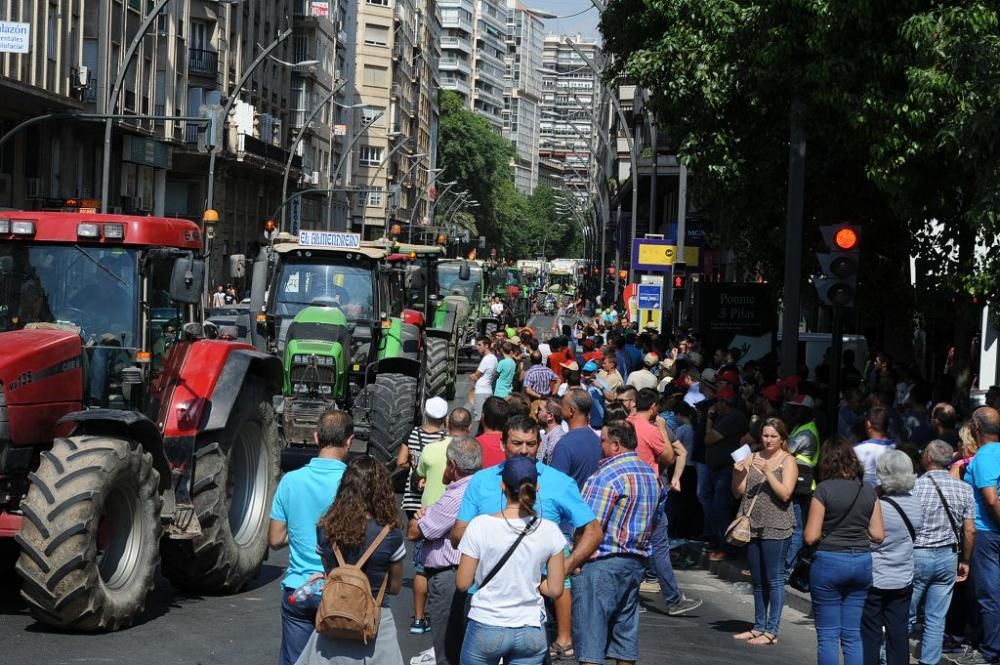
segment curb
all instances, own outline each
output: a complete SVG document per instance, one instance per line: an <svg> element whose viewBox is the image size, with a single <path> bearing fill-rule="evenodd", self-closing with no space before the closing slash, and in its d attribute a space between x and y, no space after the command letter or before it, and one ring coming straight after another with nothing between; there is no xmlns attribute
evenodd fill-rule
<svg viewBox="0 0 1000 665"><path fill-rule="evenodd" d="M746 570L748 563L743 559L728 559L720 561L709 561L707 553L701 552L698 567L711 573L722 580L732 583L751 583L751 578ZM785 589L785 606L797 610L812 619L812 608L810 595L799 591L787 585Z"/></svg>

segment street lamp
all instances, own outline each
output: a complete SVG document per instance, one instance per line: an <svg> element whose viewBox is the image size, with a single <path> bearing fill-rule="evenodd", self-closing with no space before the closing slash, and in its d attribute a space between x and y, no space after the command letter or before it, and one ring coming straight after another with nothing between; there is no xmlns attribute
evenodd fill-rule
<svg viewBox="0 0 1000 665"><path fill-rule="evenodd" d="M310 113L303 123L296 135L289 149L289 154L283 174L281 199L284 201L287 195L288 178L296 150L313 120L323 107L327 105L332 99L347 83L342 81L336 85ZM282 208L280 229L285 229L285 210Z"/></svg>
<svg viewBox="0 0 1000 665"><path fill-rule="evenodd" d="M357 133L353 136L339 159L333 176L332 181L335 185L339 180L341 171L354 147L367 130L383 117L385 111L380 109L368 120L363 122ZM349 109L364 108L368 106L367 104L359 104L348 106L336 104L342 108ZM345 226L349 228L349 222L345 218Z"/></svg>
<svg viewBox="0 0 1000 665"><path fill-rule="evenodd" d="M420 201L427 195L427 191L433 186L437 178L443 173L443 169L429 169L429 173L436 171L430 178L426 188L421 193L414 204L409 221L408 242L412 241L412 233L416 215ZM436 200L442 197L459 181L455 180L444 184L445 188L441 193L436 196ZM428 218L433 218L433 210L428 216Z"/></svg>
<svg viewBox="0 0 1000 665"><path fill-rule="evenodd" d="M406 138L395 146L380 163L376 170L372 174L368 182L368 191L373 190L375 180L378 174L389 162L392 156L401 148L409 144L409 138ZM388 225L389 216L388 209L388 182L384 193L383 210L386 225ZM413 154L404 155L404 157L412 159L417 159L428 156L426 152ZM366 229L366 216L365 211L362 211L362 226L361 233L363 239Z"/></svg>
<svg viewBox="0 0 1000 665"><path fill-rule="evenodd" d="M221 117L224 130L228 119L229 113L239 97L240 92L256 69L264 62L275 48L292 34L293 30L288 28L277 36L257 57L249 66L236 84L232 94L228 96L227 101L222 110ZM214 209L214 182L215 164L219 146L214 144L210 149L209 160L206 209Z"/></svg>

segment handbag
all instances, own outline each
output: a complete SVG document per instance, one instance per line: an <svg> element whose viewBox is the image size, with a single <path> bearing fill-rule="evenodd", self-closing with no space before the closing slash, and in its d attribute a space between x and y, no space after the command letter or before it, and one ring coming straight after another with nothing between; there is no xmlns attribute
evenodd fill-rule
<svg viewBox="0 0 1000 665"><path fill-rule="evenodd" d="M911 542L915 542L916 533L912 523L898 503L887 496L883 496L882 499L888 503L894 508L901 518L908 532Z"/></svg>
<svg viewBox="0 0 1000 665"><path fill-rule="evenodd" d="M751 516L753 509L762 489L763 483L759 483L756 491L746 510L741 512L726 529L725 534L725 538L728 543L735 546L746 546L750 541L752 536L751 529L752 527Z"/></svg>
<svg viewBox="0 0 1000 665"><path fill-rule="evenodd" d="M808 592L810 584L810 572L818 546L828 533L836 530L847 516L851 514L864 486L863 481L859 481L858 490L848 509L831 527L827 533L822 534L819 540L812 545L803 545L798 553L795 565L789 579L789 584L794 588L801 591ZM807 517L803 516L804 522Z"/></svg>

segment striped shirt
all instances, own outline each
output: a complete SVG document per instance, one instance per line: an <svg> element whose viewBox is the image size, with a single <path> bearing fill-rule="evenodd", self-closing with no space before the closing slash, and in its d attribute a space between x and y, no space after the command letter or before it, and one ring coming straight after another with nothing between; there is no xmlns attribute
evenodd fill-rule
<svg viewBox="0 0 1000 665"><path fill-rule="evenodd" d="M461 555L450 543L450 533L455 523L471 475L448 484L442 497L434 503L428 506L425 515L417 524L426 542L423 548L423 563L426 568L442 568L458 565Z"/></svg>
<svg viewBox="0 0 1000 665"><path fill-rule="evenodd" d="M635 452L630 451L601 461L598 469L585 483L582 492L583 499L593 510L603 530L603 538L593 558L597 559L617 555L631 554L646 557L650 556L650 540L654 517L660 493L658 478L650 466L643 462Z"/></svg>
<svg viewBox="0 0 1000 665"><path fill-rule="evenodd" d="M523 384L526 389L529 388L540 395L545 396L551 394L551 382L559 379L549 367L539 364L529 368L525 374L523 380Z"/></svg>
<svg viewBox="0 0 1000 665"><path fill-rule="evenodd" d="M955 530L952 525L957 525L960 534L963 528L963 520L975 520L975 502L972 488L969 484L951 477L947 470L932 470L917 479L912 494L919 500L923 510L923 523L917 534L914 545L920 548L948 547L957 544ZM950 519L942 502L934 483L936 483L947 503L950 514Z"/></svg>
<svg viewBox="0 0 1000 665"><path fill-rule="evenodd" d="M429 444L442 439L447 435L444 431L428 432L419 426L412 429L405 444L409 449L410 458L409 463L411 468L406 471L409 475L402 501L402 510L415 512L421 508L422 491L418 485L418 481L415 474L410 471L417 468L424 447Z"/></svg>

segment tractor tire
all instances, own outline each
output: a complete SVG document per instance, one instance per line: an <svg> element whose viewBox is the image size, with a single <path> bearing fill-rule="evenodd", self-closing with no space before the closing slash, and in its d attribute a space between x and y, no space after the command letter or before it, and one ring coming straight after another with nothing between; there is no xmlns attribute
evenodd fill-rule
<svg viewBox="0 0 1000 665"><path fill-rule="evenodd" d="M435 337L426 337L426 369L424 375L424 392L426 398L445 395L448 386L450 368L449 361L449 340Z"/></svg>
<svg viewBox="0 0 1000 665"><path fill-rule="evenodd" d="M146 598L153 587L159 556L161 498L158 491L159 475L153 467L151 455L134 442L116 438L85 436L55 439L51 450L42 453L38 470L30 475L31 485L21 506L25 518L21 529L15 538L22 551L15 568L23 579L21 593L35 619L55 627L78 631L113 631L129 626L144 609Z"/></svg>
<svg viewBox="0 0 1000 665"><path fill-rule="evenodd" d="M415 418L418 387L416 379L402 374L388 373L378 375L374 383L365 388L370 391L370 425L369 454L381 463L395 467L395 462L400 446L404 444L415 424Z"/></svg>
<svg viewBox="0 0 1000 665"><path fill-rule="evenodd" d="M494 338L493 337L500 328L500 322L496 319L488 319L483 322L483 335L491 339Z"/></svg>
<svg viewBox="0 0 1000 665"><path fill-rule="evenodd" d="M280 446L276 420L271 398L260 382L249 382L243 387L225 429L199 441L195 454L192 500L202 533L191 540L165 540L162 549L164 575L178 588L204 593L234 593L257 575L267 552L267 536L271 503L277 485L280 461Z"/></svg>

